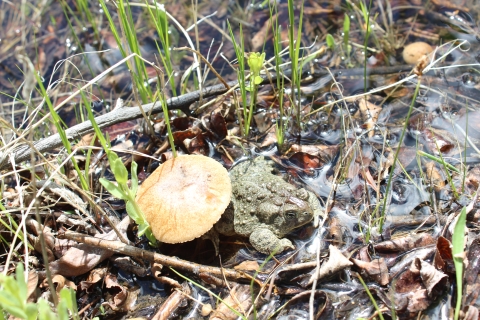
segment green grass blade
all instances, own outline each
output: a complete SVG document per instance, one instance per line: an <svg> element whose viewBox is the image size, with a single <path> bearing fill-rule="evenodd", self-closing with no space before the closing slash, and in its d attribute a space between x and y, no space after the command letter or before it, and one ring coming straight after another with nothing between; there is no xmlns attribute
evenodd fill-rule
<svg viewBox="0 0 480 320"><path fill-rule="evenodd" d="M452 251L455 269L456 284L457 294L457 298L454 317L455 320L458 320L462 302L463 284L463 265L464 255L465 237L466 213L466 207L463 207L461 211L456 224L455 223L454 231L452 237L452 244L453 246Z"/></svg>

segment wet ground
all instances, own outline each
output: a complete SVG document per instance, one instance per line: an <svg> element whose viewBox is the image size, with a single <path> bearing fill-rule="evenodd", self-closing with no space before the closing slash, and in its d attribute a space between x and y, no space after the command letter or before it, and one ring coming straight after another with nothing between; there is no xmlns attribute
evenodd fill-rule
<svg viewBox="0 0 480 320"><path fill-rule="evenodd" d="M144 86L157 93L145 100L135 81L137 68L132 59L117 65L132 49L120 51L105 12L106 8L121 35L118 6L109 1L104 8L97 2L44 0L29 4L0 2L0 109L1 123L0 162L4 221L25 222L31 248L27 249L7 227L0 230L3 241L2 269L10 272L21 260L39 275L31 299L47 296L46 262L54 278L55 287L68 286L75 288L81 318L188 318L235 319L239 317L264 319L453 318L457 301L461 297L461 318L479 319L478 288L479 261L478 206L480 139L480 30L478 24L480 5L475 1L374 1L364 3L337 1L294 3L295 28L302 18L300 57L305 58L299 85L292 88L292 60L288 53L289 21L288 3L232 1L166 2L165 9L170 15L165 33L171 43L166 48L144 3L131 2L131 25L137 36L140 56L156 65L147 65ZM126 218L125 203L104 190L98 179L115 180L106 156L89 130L80 129L91 108L95 117L115 115L101 128L129 171L133 158L138 164L138 181L142 182L172 155L164 113L158 108L150 115L118 118L118 98L126 108L145 106L162 95L167 99L177 97L190 101L178 109L170 99L168 113L177 153L211 156L229 170L239 162L263 156L275 162L275 173L297 188L305 188L316 195L324 212L316 225L312 221L287 235L296 248L271 257L256 251L245 237L220 236L220 255L216 255L214 245L207 239L150 247L145 237L137 237L137 226ZM221 82L237 81L238 63L227 25L228 20L238 43L242 30L245 52L265 52L267 60L275 56L274 40L286 49L280 70L265 63L255 97L248 91L244 102L239 90L225 91ZM48 89L49 96L72 143L77 165L85 174L88 190L80 188L81 180L61 143L54 144L58 127L41 95L39 81ZM130 242L133 251L83 245L57 236L68 230L121 243L110 226L115 225ZM453 235L463 207L467 213L460 256L452 254ZM245 110L256 98L249 135L245 134ZM195 47L209 63L193 69L198 58L183 47ZM172 260L153 258L140 249L181 259L172 271ZM458 296L458 262L464 261L463 290ZM272 35L272 17L280 27L277 38ZM46 238L46 257L39 241L42 231ZM170 51L171 74L162 59ZM285 77L283 91L279 87L279 70ZM211 270L202 267L221 267L228 271ZM423 50L410 46L421 41ZM278 128L285 127L283 142ZM88 83L81 95L75 91ZM36 201L32 194L42 189ZM33 219L34 207L40 219Z"/></svg>

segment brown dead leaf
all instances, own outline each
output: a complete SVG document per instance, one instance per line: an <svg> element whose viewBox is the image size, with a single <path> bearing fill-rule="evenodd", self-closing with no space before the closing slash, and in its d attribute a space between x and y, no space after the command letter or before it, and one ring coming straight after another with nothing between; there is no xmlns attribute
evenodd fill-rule
<svg viewBox="0 0 480 320"><path fill-rule="evenodd" d="M364 99L358 99L357 102L363 118L363 120L365 124L364 125L367 131L370 130L368 134L369 137L373 137L375 133L373 129L377 122L378 118L379 115L382 110L382 108Z"/></svg>
<svg viewBox="0 0 480 320"><path fill-rule="evenodd" d="M297 166L303 169L312 169L319 168L323 165L319 158L306 153L300 152L293 154L289 159L289 160Z"/></svg>
<svg viewBox="0 0 480 320"><path fill-rule="evenodd" d="M468 249L468 263L465 269L465 278L464 282L465 288L465 298L464 305L469 305L479 307L478 298L480 291L480 281L479 277L480 267L480 240L477 236L477 238L473 240Z"/></svg>
<svg viewBox="0 0 480 320"><path fill-rule="evenodd" d="M191 295L191 290L188 284L185 281L182 285L182 291L176 290L163 302L157 312L151 320L165 320L169 319L170 315L174 314L180 305L186 301L187 297L186 295Z"/></svg>
<svg viewBox="0 0 480 320"><path fill-rule="evenodd" d="M185 139L183 142L189 153L191 154L208 155L209 153L209 146L205 139L202 133L200 133L192 139Z"/></svg>
<svg viewBox="0 0 480 320"><path fill-rule="evenodd" d="M341 251L336 247L330 244L329 249L329 256L328 260L321 265L319 271L317 267L318 272L317 279L321 279L332 275L354 264L343 255ZM313 282L313 278L315 275L315 271L314 274L309 281L308 284L309 286Z"/></svg>
<svg viewBox="0 0 480 320"><path fill-rule="evenodd" d="M427 178L431 183L433 186L435 191L440 192L445 186L445 179L442 174L440 170L437 167L435 162L434 161L430 161L425 164L426 170L425 168Z"/></svg>
<svg viewBox="0 0 480 320"><path fill-rule="evenodd" d="M355 259L350 259L353 263L376 282L383 286L389 284L389 274L387 266L384 259L380 258L381 259L376 259L369 262L364 261Z"/></svg>
<svg viewBox="0 0 480 320"><path fill-rule="evenodd" d="M212 132L216 135L218 139L223 139L227 136L228 132L225 119L221 113L220 112L216 112L211 114L210 120L211 128Z"/></svg>
<svg viewBox="0 0 480 320"><path fill-rule="evenodd" d="M52 281L55 287L57 294L65 287L67 288L71 288L75 290L77 289L77 287L73 281L67 280L64 276L60 275L57 274L52 277ZM44 288L48 288L48 283L46 278L42 283L41 287Z"/></svg>
<svg viewBox="0 0 480 320"><path fill-rule="evenodd" d="M424 285L427 289L427 291L430 297L435 297L445 290L448 279L447 275L430 264L422 260L417 258L414 263L420 272L420 276L422 280Z"/></svg>
<svg viewBox="0 0 480 320"><path fill-rule="evenodd" d="M117 277L111 274L107 274L105 278L105 285L107 289L111 289L112 293L112 296L106 304L108 304L112 310L116 311L117 310L121 309L121 307L125 302L127 300L128 294L126 287L120 285L117 281Z"/></svg>
<svg viewBox="0 0 480 320"><path fill-rule="evenodd" d="M173 132L172 134L174 139L175 144L182 144L185 139L192 139L197 136L197 135L202 133L202 131L199 127L195 126L186 130Z"/></svg>
<svg viewBox="0 0 480 320"><path fill-rule="evenodd" d="M88 293L92 292L91 287L95 284L104 279L106 274L107 274L107 268L97 268L93 270L92 270L86 280L80 282L80 290L84 290Z"/></svg>
<svg viewBox="0 0 480 320"><path fill-rule="evenodd" d="M38 275L36 271L32 270L30 270L28 274L28 280L27 285L28 293L27 295L28 299L32 298L32 295L36 289L38 284Z"/></svg>
<svg viewBox="0 0 480 320"><path fill-rule="evenodd" d="M50 263L51 274L60 274L64 276L77 276L88 272L101 262L113 255L113 251L92 247L85 244L79 244L75 247L71 247L60 259ZM116 225L118 231L126 237L126 231L130 222L130 218L127 215L120 223ZM107 240L117 240L118 238L115 232L113 230L106 234L97 234L95 237Z"/></svg>
<svg viewBox="0 0 480 320"><path fill-rule="evenodd" d="M463 320L477 320L480 318L480 314L478 308L472 306L468 306L466 311Z"/></svg>
<svg viewBox="0 0 480 320"><path fill-rule="evenodd" d="M409 269L402 272L395 282L393 282L394 285L390 288L388 296L391 296L393 301L395 301L396 309L397 311L408 318L416 315L420 311L424 310L429 306L430 302L428 295L418 272L413 272Z"/></svg>
<svg viewBox="0 0 480 320"><path fill-rule="evenodd" d="M399 238L387 241L381 242L375 245L374 246L375 250L382 252L402 252L427 246L435 243L435 239L429 234L425 233L421 233L419 234L409 235Z"/></svg>
<svg viewBox="0 0 480 320"><path fill-rule="evenodd" d="M243 262L239 264L234 267L235 270L254 271L260 270L259 269L259 265L257 261L250 261L246 260L248 261L243 261Z"/></svg>
<svg viewBox="0 0 480 320"><path fill-rule="evenodd" d="M232 308L242 314L246 314L246 311L251 307L252 303L250 288L250 286L237 284L231 290L229 295L223 299L223 302L219 304L215 310L212 314L209 319L212 320L235 320L239 317L229 308Z"/></svg>

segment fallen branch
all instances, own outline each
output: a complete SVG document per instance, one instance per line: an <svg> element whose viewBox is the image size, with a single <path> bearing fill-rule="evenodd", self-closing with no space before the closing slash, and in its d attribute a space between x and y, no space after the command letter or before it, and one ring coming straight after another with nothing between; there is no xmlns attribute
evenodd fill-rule
<svg viewBox="0 0 480 320"><path fill-rule="evenodd" d="M141 249L118 241L106 240L98 238L75 232L68 231L63 233L59 233L58 238L72 240L92 246L123 254L143 260L154 262L180 270L186 271L196 275L201 274L206 274L213 275L221 279L226 278L235 281L251 281L253 277L243 272L226 268L221 268L202 265L184 260Z"/></svg>
<svg viewBox="0 0 480 320"><path fill-rule="evenodd" d="M104 128L119 123L143 117L142 109L145 114L155 114L163 112L162 107L160 102L155 102L137 107L125 107L117 108L106 114L96 117L95 120L100 128ZM199 90L176 97L167 100L167 110L181 110L187 114L191 114L190 106L195 102L199 101L200 97L207 98L226 93L229 90L222 84L216 85L204 88L201 93ZM32 148L27 144L21 144L12 147L0 153L0 170L8 167L11 157L18 163L30 159ZM42 153L63 146L59 133L51 136L32 143L35 151ZM64 131L69 141L79 140L84 136L94 131L90 121L88 120ZM388 74L411 70L412 66L405 66L387 67L367 69L367 75L380 74ZM362 67L355 69L332 70L336 76L340 77L344 76L363 75L365 71ZM326 69L319 69L311 76L318 77L330 74ZM270 79L264 75L264 83L276 79L274 74ZM238 81L232 81L227 83L230 87L236 86ZM288 77L288 71L284 73Z"/></svg>

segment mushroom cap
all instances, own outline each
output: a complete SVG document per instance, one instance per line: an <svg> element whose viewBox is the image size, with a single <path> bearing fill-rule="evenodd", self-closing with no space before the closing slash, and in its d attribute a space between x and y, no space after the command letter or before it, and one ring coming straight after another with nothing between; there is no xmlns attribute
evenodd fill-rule
<svg viewBox="0 0 480 320"><path fill-rule="evenodd" d="M422 42L413 42L404 47L403 53L403 57L404 61L408 64L416 64L420 58L421 58L425 55L427 55L433 51L433 48L428 43Z"/></svg>
<svg viewBox="0 0 480 320"><path fill-rule="evenodd" d="M230 202L231 196L231 182L227 170L218 162L208 157L199 155L184 155L168 160L159 167L142 183L136 196L136 200L146 219L149 223L155 238L162 242L169 243L180 243L192 240L206 233L218 221Z"/></svg>

